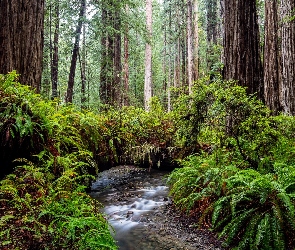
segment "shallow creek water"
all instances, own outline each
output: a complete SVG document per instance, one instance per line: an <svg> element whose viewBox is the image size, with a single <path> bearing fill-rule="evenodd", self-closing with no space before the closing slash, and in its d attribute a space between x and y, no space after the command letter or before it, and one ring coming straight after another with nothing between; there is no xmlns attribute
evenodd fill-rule
<svg viewBox="0 0 295 250"><path fill-rule="evenodd" d="M119 166L100 173L97 179L92 185L90 195L101 202L105 206L102 210L114 230L114 237L117 241L120 250L220 250L222 249L221 244L212 233L207 230L199 229L195 227L194 221L180 213L174 210L170 199L168 196L168 188L166 185L166 177L168 172L153 170L149 172L145 169L140 169L133 166Z"/></svg>
<svg viewBox="0 0 295 250"><path fill-rule="evenodd" d="M153 239L151 231L155 223L155 214L164 212L165 206L169 201L168 194L168 188L165 184L165 176L168 172L162 172L153 170L149 173L147 172L141 173L141 171L133 173L131 177L126 174L122 176L120 180L106 174L102 173L98 179L92 186L92 191L91 196L99 200L104 206L103 211L107 216L109 222L116 232L114 236L117 241L120 250L139 250L172 249L169 247L160 247L161 243L157 239Z"/></svg>

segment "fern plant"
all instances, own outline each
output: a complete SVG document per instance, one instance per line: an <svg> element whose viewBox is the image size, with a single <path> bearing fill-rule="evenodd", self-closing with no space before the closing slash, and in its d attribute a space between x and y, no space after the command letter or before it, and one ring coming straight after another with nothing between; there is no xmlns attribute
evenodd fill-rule
<svg viewBox="0 0 295 250"><path fill-rule="evenodd" d="M227 179L227 190L226 194L215 202L212 218L213 227L217 230L221 230L220 237L226 237L225 245L236 245L236 249L272 249L277 250L282 249L286 249L287 244L294 237L295 227L295 209L294 205L295 185L295 167L281 167L277 166L274 174L261 174L253 169L241 170L233 176ZM237 244L235 240L239 239Z"/></svg>
<svg viewBox="0 0 295 250"><path fill-rule="evenodd" d="M239 170L233 166L229 166L221 168L215 165L215 161L211 158L205 159L199 156L191 156L181 163L185 166L183 168L175 170L169 175L168 182L170 186L170 194L173 198L174 202L180 210L186 211L192 214L201 214L199 221L200 226L206 223L206 217L211 215L214 203L218 198L222 196L225 191L225 184L224 180L229 176L230 176Z"/></svg>
<svg viewBox="0 0 295 250"><path fill-rule="evenodd" d="M99 203L83 193L83 187L78 186L76 190L70 192L66 191L52 191L50 199L47 199L47 204L39 215L40 222L50 222L47 229L49 234L53 240L48 246L51 249L57 249L56 246L68 248L70 246L74 249L92 249L113 250L118 249L111 235L106 220L99 211L100 205Z"/></svg>

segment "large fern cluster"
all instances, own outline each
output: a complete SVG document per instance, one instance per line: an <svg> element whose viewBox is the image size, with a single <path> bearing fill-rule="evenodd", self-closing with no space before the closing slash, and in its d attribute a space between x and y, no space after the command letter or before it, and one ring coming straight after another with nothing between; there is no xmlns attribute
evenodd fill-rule
<svg viewBox="0 0 295 250"><path fill-rule="evenodd" d="M99 113L95 113L88 110L78 110L75 106L62 104L57 100L46 100L36 94L27 86L22 85L16 81L18 75L14 72L7 75L0 75L0 178L7 176L0 184L3 191L0 196L3 201L5 214L19 214L20 216L7 217L1 214L1 229L4 233L2 244L12 249L16 248L47 247L46 242L54 242L56 248L63 247L69 249L75 249L83 243L85 247L80 249L104 249L97 246L106 240L105 249L114 249L114 245L106 228L107 224L98 212L90 198L80 191L83 185L88 186L97 172L98 168L102 169L105 165L110 166L121 163L138 163L147 159L149 165L154 164L151 153L159 154L159 159L165 159L173 151L167 150L161 150L173 145L174 126L172 121L171 114L166 114L157 100L153 100L151 104L151 110L148 114L141 109L132 107L127 107L121 110L110 108ZM36 181L35 177L23 178L23 175L35 174L44 180L41 186ZM18 239L25 227L26 236L23 241ZM23 218L31 217L29 225ZM85 208L89 202L89 211ZM45 204L51 204L47 210ZM29 161L30 168L25 167ZM101 226L103 233L98 232ZM12 197L9 189L14 192ZM14 204L20 206L15 209ZM38 200L36 205L33 200ZM28 188L32 184L32 190Z"/></svg>
<svg viewBox="0 0 295 250"><path fill-rule="evenodd" d="M227 193L215 203L212 218L213 225L215 229L221 229L220 237L226 236L226 244L233 244L238 236L240 240L237 245L237 249L286 249L286 242L292 242L295 230L295 209L294 205L295 185L295 167L277 167L275 173L271 174L261 174L254 170L244 170L240 171L233 176L227 179Z"/></svg>
<svg viewBox="0 0 295 250"><path fill-rule="evenodd" d="M181 117L189 118L182 123L180 118L178 126L179 132L179 140L183 143L196 143L204 152L198 155L189 157L182 162L183 168L174 171L168 180L172 196L176 206L192 215L199 217L199 226L208 226L220 233L225 245L239 249L285 249L294 247L295 225L295 202L294 198L295 186L294 163L295 141L295 118L283 115L272 116L270 110L253 96L248 96L243 88L231 82L225 82L218 80L213 83L196 82L195 93L187 98L185 103L182 98L178 107L182 113ZM195 124L196 130L185 129L192 128ZM189 105L193 109L185 109ZM201 104L201 109L197 110ZM196 131L196 135L191 132Z"/></svg>
<svg viewBox="0 0 295 250"><path fill-rule="evenodd" d="M90 173L95 173L97 168L91 150L88 146L87 139L91 140L90 133L85 134L83 128L87 129L86 124L92 125L95 114L78 112L73 106L62 106L56 101L45 100L30 90L28 86L23 86L15 81L17 75L13 72L5 76L0 75L0 148L0 170L3 176L8 174L0 183L0 248L7 249L117 249L109 230L108 224L99 211L99 204L85 193L85 187L94 177Z"/></svg>
<svg viewBox="0 0 295 250"><path fill-rule="evenodd" d="M1 206L0 217L0 249L107 249L117 249L114 241L110 233L108 225L105 219L99 211L100 205L94 200L84 193L84 188L76 183L75 178L79 177L74 171L65 173L56 180L42 168L38 168L27 161L27 165L17 168L13 174L8 175L5 179L0 182L0 202Z"/></svg>

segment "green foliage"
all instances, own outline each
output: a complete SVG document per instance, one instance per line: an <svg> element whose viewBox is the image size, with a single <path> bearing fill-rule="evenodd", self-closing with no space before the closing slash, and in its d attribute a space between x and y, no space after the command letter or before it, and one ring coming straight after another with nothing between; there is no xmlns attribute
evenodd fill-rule
<svg viewBox="0 0 295 250"><path fill-rule="evenodd" d="M213 212L213 205L217 199L223 195L225 191L225 184L224 180L238 171L237 167L229 166L222 168L216 167L215 162L212 158L208 157L207 159L204 157L191 156L186 160L182 162L183 168L173 171L168 178L168 183L171 187L170 191L170 195L172 195L176 205L181 209L195 215L197 214L201 215L199 218L199 225L208 223L207 218Z"/></svg>
<svg viewBox="0 0 295 250"><path fill-rule="evenodd" d="M286 249L288 244L294 246L294 215L295 211L294 190L294 148L295 118L284 115L274 116L254 95L248 96L244 88L238 86L233 82L224 82L218 79L211 83L206 78L197 82L192 95L181 97L175 114L177 123L177 143L183 146L197 145L196 150L197 155L189 157L182 162L183 168L173 171L168 180L175 204L182 210L186 211L193 216L199 216L199 226L210 226L220 233L220 237L225 238L225 245L242 249Z"/></svg>
<svg viewBox="0 0 295 250"><path fill-rule="evenodd" d="M295 214L294 199L294 190L288 190L287 187L294 184L294 167L277 167L275 174L262 174L252 169L240 171L233 176L227 179L227 191L225 195L215 203L212 218L212 223L216 230L222 228L221 237L227 235L226 244L232 244L237 237L241 239L236 249L285 249L285 238L293 234L295 229L294 218ZM285 176L288 171L288 177Z"/></svg>
<svg viewBox="0 0 295 250"><path fill-rule="evenodd" d="M24 86L16 82L17 75L13 72L0 78L0 108L0 132L1 160L0 165L1 173L8 174L1 182L0 186L1 194L0 201L4 209L0 211L1 225L1 245L13 249L19 248L24 249L34 248L41 249L117 249L110 234L107 222L99 212L97 203L84 193L83 186L89 185L97 171L97 164L109 163L114 164L125 162L137 162L142 161L153 152L162 153L159 149L172 146L173 136L175 130L171 115L165 113L158 100L154 99L151 103L151 110L148 114L141 108L127 107L121 110L111 108L98 114L85 110L79 111L72 105L61 105L58 100L50 101L44 99L30 90L28 86Z"/></svg>
<svg viewBox="0 0 295 250"><path fill-rule="evenodd" d="M1 149L0 158L0 166L1 174L11 173L0 182L0 247L6 249L118 249L109 231L108 224L99 211L99 204L85 193L85 185L89 185L97 168L87 141L96 139L91 138L91 133L85 133L85 129L93 125L93 120L98 117L92 113L80 113L72 106L61 106L55 101L46 101L32 91L27 86L23 86L15 81L17 75L13 72L5 76L0 75L0 93L1 97L0 104L0 145ZM15 170L10 166L17 166Z"/></svg>
<svg viewBox="0 0 295 250"><path fill-rule="evenodd" d="M1 237L0 246L12 249L96 249L117 249L113 239L110 234L107 222L99 212L99 204L83 192L85 187L77 185L65 185L56 187L56 181L65 184L65 178L71 184L75 183L73 175L71 180L62 176L52 183L52 176L42 168L38 168L31 164L23 166L17 168L16 172L0 182L0 202L4 211L1 211L1 220L0 226L1 230ZM96 243L93 245L94 239Z"/></svg>

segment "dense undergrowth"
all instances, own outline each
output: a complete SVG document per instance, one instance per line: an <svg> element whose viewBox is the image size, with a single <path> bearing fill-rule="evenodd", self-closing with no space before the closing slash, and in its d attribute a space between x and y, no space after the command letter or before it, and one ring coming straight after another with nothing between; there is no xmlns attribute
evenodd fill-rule
<svg viewBox="0 0 295 250"><path fill-rule="evenodd" d="M100 112L92 112L88 110L78 110L75 106L59 104L59 100L48 101L36 94L27 86L17 83L17 74L13 72L7 75L0 75L0 180L0 236L0 249L117 249L116 245L111 235L106 221L99 211L100 205L86 194L85 190L91 183L98 170L118 164L127 163L146 165L150 167L154 165L160 166L161 162L173 155L173 136L175 129L171 115L165 113L156 99L151 102L151 112L147 113L141 109L132 107L127 107L120 110L111 108Z"/></svg>
<svg viewBox="0 0 295 250"><path fill-rule="evenodd" d="M92 154L87 145L88 138L83 129L83 124L90 126L92 121L90 115L77 112L72 106L62 107L55 101L45 101L27 87L15 82L16 74L12 73L5 76L0 76L0 153L0 168L1 178L6 177L0 181L0 249L118 249L110 233L107 221L99 211L100 205L85 193L85 188L94 177L89 174L98 171Z"/></svg>
<svg viewBox="0 0 295 250"><path fill-rule="evenodd" d="M211 228L220 234L226 246L238 249L288 249L294 247L295 225L295 120L292 116L281 115L275 116L254 96L247 96L245 89L232 83L219 80L212 82L205 78L196 83L194 91L191 95L181 95L170 113L166 113L157 99L152 99L150 112L144 112L141 108L127 107L119 109L110 108L100 111L78 110L75 106L62 104L57 100L49 101L36 94L27 87L16 82L17 75L13 72L5 76L0 76L0 179L0 249L117 249L106 221L99 211L100 205L86 194L85 190L90 184L99 169L119 164L132 164L161 167L173 159L178 159L182 167L173 171L169 177L170 192L176 206L188 214L199 218L199 226Z"/></svg>
<svg viewBox="0 0 295 250"><path fill-rule="evenodd" d="M199 227L207 227L219 232L219 236L225 240L223 245L238 249L294 249L295 219L295 118L284 115L272 116L270 111L254 96L247 96L244 88L237 86L232 82L223 82L218 80L213 83L207 83L206 79L196 84L194 93L190 96L183 97L178 106L178 114L186 118L182 124L183 128L179 130L183 143L187 145L195 144L204 145L201 153L193 155L182 161L183 168L175 170L169 177L168 182L171 188L170 192L177 207L192 216L199 217Z"/></svg>

